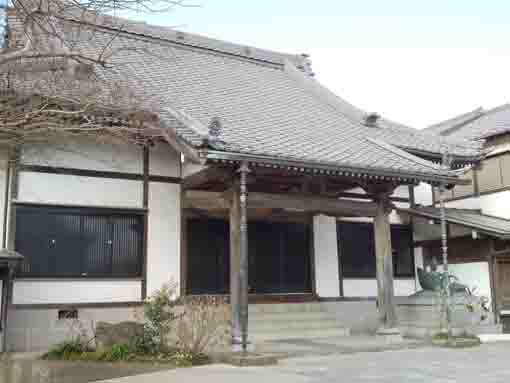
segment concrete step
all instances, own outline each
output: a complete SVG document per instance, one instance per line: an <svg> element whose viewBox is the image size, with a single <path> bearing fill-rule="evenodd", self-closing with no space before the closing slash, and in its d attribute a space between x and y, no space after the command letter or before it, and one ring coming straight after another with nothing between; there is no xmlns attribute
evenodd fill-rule
<svg viewBox="0 0 510 383"><path fill-rule="evenodd" d="M468 330L471 330L469 331L477 335L486 334L502 334L503 332L503 328L502 324L485 324L481 325L474 326Z"/></svg>
<svg viewBox="0 0 510 383"><path fill-rule="evenodd" d="M320 312L296 312L266 313L249 313L249 318L250 322L267 321L312 321L319 320L328 319L332 318L332 315L326 312Z"/></svg>
<svg viewBox="0 0 510 383"><path fill-rule="evenodd" d="M250 321L249 326L253 331L264 332L270 332L288 330L293 330L322 329L328 329L341 328L338 322L334 319L329 318L327 319L308 321L303 320L299 321L294 320L292 321L260 321L254 322Z"/></svg>
<svg viewBox="0 0 510 383"><path fill-rule="evenodd" d="M306 303L289 303L267 304L249 304L249 314L262 313L287 313L294 312L292 313L309 312L321 312L322 310L320 303L316 302L310 302Z"/></svg>
<svg viewBox="0 0 510 383"><path fill-rule="evenodd" d="M286 339L315 338L341 337L350 335L350 329L343 327L333 315L324 311L319 303L313 302L306 303L270 304L255 304L249 306L249 332L255 341Z"/></svg>
<svg viewBox="0 0 510 383"><path fill-rule="evenodd" d="M350 329L339 327L334 328L326 328L320 329L316 328L312 329L299 329L301 330L293 329L282 330L271 332L265 331L261 332L250 330L250 337L254 342L260 341L275 340L313 338L317 339L322 338L339 337L350 336Z"/></svg>

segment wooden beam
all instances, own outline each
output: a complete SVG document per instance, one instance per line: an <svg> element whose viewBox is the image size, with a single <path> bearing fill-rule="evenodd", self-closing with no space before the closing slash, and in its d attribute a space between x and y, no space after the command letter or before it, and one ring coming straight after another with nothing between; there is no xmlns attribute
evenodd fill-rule
<svg viewBox="0 0 510 383"><path fill-rule="evenodd" d="M192 174L184 178L181 184L183 189L186 190L192 189L211 182L227 182L233 179L233 175L231 171L227 168L217 167L213 166L209 166Z"/></svg>
<svg viewBox="0 0 510 383"><path fill-rule="evenodd" d="M280 194L258 193L254 192L248 194L248 206L250 209L255 208L289 209L303 212L322 213L341 216L345 215L367 217L374 217L376 213L376 204L373 202L365 202L339 199L309 196L305 196L296 194ZM193 208L203 210L208 210L229 209L231 197L227 197L226 193L189 190L186 193L185 208Z"/></svg>
<svg viewBox="0 0 510 383"><path fill-rule="evenodd" d="M185 197L183 203L183 208L189 209L210 210L226 210L230 208L230 203L225 197L225 193L219 192L212 192L193 190L189 190L185 192Z"/></svg>
<svg viewBox="0 0 510 383"><path fill-rule="evenodd" d="M376 210L376 205L372 202L363 202L330 198L287 194L250 193L248 196L248 207L262 207L279 208L297 210L305 212L322 213L333 215L350 215L366 217L371 217L375 216Z"/></svg>

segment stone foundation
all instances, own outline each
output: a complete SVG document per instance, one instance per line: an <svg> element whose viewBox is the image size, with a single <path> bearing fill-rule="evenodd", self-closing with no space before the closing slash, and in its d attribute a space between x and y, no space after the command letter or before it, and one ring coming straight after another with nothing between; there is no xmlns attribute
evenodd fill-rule
<svg viewBox="0 0 510 383"><path fill-rule="evenodd" d="M68 306L60 308L10 308L9 313L7 337L8 350L16 352L39 351L46 351L52 346L62 342L74 336L83 335L89 338L93 338L97 322L117 323L127 321L137 321L140 309L135 306L115 307L97 307L77 308L78 319L59 319L59 310L71 308Z"/></svg>
<svg viewBox="0 0 510 383"><path fill-rule="evenodd" d="M414 338L430 338L441 332L441 299L434 292L426 296L414 296L396 299L397 311L397 315L399 319L399 326L403 336ZM473 333L472 329L479 325L481 315L480 311L471 312L466 305L471 301L472 297L462 296L451 297L452 331L454 335L459 335L463 333Z"/></svg>

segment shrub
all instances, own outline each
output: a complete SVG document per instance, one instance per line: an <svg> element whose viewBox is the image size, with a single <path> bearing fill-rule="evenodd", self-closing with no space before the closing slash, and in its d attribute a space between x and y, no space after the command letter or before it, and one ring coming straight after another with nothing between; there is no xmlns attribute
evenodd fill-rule
<svg viewBox="0 0 510 383"><path fill-rule="evenodd" d="M103 350L102 355L99 355L99 360L111 362L126 360L131 359L134 355L134 353L130 346L126 344L114 344L111 348Z"/></svg>
<svg viewBox="0 0 510 383"><path fill-rule="evenodd" d="M217 344L221 344L229 334L229 310L223 298L205 296L192 299L188 299L184 304L184 310L182 315L178 319L176 335L178 341L177 346L182 350L191 354L196 355L202 354L208 347Z"/></svg>
<svg viewBox="0 0 510 383"><path fill-rule="evenodd" d="M76 337L64 342L57 345L50 349L47 353L43 355L43 359L52 360L66 360L70 359L74 356L79 355L87 351L88 351L80 337Z"/></svg>
<svg viewBox="0 0 510 383"><path fill-rule="evenodd" d="M162 288L154 292L144 303L144 314L146 322L144 329L144 336L136 341L138 348L142 351L149 353L156 353L165 351L167 347L168 338L178 317L176 310L177 303L176 294L177 285L174 283L169 283L162 286Z"/></svg>

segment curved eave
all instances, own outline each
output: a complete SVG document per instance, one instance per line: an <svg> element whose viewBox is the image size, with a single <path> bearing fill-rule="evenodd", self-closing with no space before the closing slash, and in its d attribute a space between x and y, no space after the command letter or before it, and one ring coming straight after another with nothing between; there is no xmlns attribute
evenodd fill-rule
<svg viewBox="0 0 510 383"><path fill-rule="evenodd" d="M442 159L442 155L439 153L425 151L404 147L398 147L412 154L423 158L437 163L441 163ZM453 154L454 165L457 165L461 167L476 164L480 162L483 158L483 155L481 154L478 156L462 156Z"/></svg>
<svg viewBox="0 0 510 383"><path fill-rule="evenodd" d="M451 224L462 226L476 231L480 233L506 240L510 239L510 232L499 230L494 229L489 227L483 227L473 222L466 221L449 217L446 217L446 221ZM425 212L418 209L401 208L397 208L398 211L426 219L439 220L441 216L429 212Z"/></svg>
<svg viewBox="0 0 510 383"><path fill-rule="evenodd" d="M388 169L376 169L352 167L301 161L261 155L218 151L214 150L202 150L198 153L205 161L213 163L228 163L232 164L244 162L248 162L258 167L273 168L283 169L294 172L311 174L358 178L363 180L382 181L409 184L416 184L420 182L425 182L433 185L446 184L452 185L459 184L469 184L470 180L464 180L454 176L448 176L407 172L400 172Z"/></svg>

